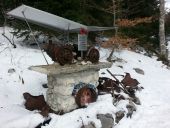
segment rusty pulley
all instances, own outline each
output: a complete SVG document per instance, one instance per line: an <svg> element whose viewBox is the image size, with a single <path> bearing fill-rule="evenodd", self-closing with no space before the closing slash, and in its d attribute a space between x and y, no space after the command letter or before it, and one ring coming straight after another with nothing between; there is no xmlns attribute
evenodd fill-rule
<svg viewBox="0 0 170 128"><path fill-rule="evenodd" d="M92 62L93 63L97 63L99 60L99 56L100 58L99 52L96 48L92 47L88 50L88 51L86 55L87 60Z"/></svg>
<svg viewBox="0 0 170 128"><path fill-rule="evenodd" d="M73 56L72 49L70 45L64 45L66 46L61 46L59 49L58 53L55 55L56 59L59 63L60 65L71 64L73 60Z"/></svg>
<svg viewBox="0 0 170 128"><path fill-rule="evenodd" d="M71 45L65 45L59 46L55 44L53 44L50 40L49 43L44 45L43 48L46 52L52 59L54 62L58 62L60 65L71 64L73 60L73 56L72 47Z"/></svg>
<svg viewBox="0 0 170 128"><path fill-rule="evenodd" d="M81 82L74 87L73 94L72 94L75 98L75 100L77 104L79 107L83 107L90 103L95 102L97 98L97 93L96 93L94 85L90 84L81 83Z"/></svg>
<svg viewBox="0 0 170 128"><path fill-rule="evenodd" d="M82 51L83 55L83 60L84 59L87 61L91 61L93 63L97 63L99 61L99 57L100 57L98 49L96 49L96 48L92 46L93 47L88 47L88 50L86 51ZM78 50L78 45L77 44L73 44L73 51L76 55L75 54L75 59L79 58L77 57L82 57L81 55L81 51Z"/></svg>
<svg viewBox="0 0 170 128"><path fill-rule="evenodd" d="M51 57L54 62L58 62L60 65L71 64L73 61L73 59L76 59L81 56L80 51L78 51L78 46L74 44L73 45L69 44L63 45L57 45L52 43L52 41L49 41L49 43L44 45L43 48L50 57ZM100 54L99 56L99 52L95 47L91 47L86 51L84 51L84 55L86 55L82 58L85 59L87 61L91 61L93 63L97 63L99 60ZM76 55L74 57L73 55L73 51Z"/></svg>

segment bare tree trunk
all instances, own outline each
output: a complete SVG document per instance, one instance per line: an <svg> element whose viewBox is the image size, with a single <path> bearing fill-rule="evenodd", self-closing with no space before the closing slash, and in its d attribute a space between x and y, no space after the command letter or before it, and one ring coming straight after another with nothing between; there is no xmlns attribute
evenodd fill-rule
<svg viewBox="0 0 170 128"><path fill-rule="evenodd" d="M113 3L112 7L113 5L113 16L114 20L113 18L114 22L113 20L113 25L115 28L115 36L117 36L118 27L117 27L115 22L116 20L116 7L115 0L112 0L112 5ZM115 48L113 44L112 50L108 58L107 57L107 61L111 62L112 60L112 58Z"/></svg>
<svg viewBox="0 0 170 128"><path fill-rule="evenodd" d="M159 25L159 34L160 48L161 55L166 55L166 51L165 38L165 0L159 0L160 4L159 10L160 10Z"/></svg>
<svg viewBox="0 0 170 128"><path fill-rule="evenodd" d="M113 26L115 27L116 14L115 9L116 8L115 4L115 0L112 0L113 6L113 19L114 17Z"/></svg>

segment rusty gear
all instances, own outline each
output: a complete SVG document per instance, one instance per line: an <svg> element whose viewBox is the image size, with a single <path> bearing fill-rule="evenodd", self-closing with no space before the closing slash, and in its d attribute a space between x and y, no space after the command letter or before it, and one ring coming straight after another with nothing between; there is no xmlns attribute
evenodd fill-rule
<svg viewBox="0 0 170 128"><path fill-rule="evenodd" d="M88 50L86 57L87 57L87 60L91 61L93 63L97 63L99 60L99 56L100 58L99 52L96 48L92 47Z"/></svg>
<svg viewBox="0 0 170 128"><path fill-rule="evenodd" d="M64 46L61 46L57 54L55 54L56 58L60 65L71 64L73 59L73 55L71 47L68 45Z"/></svg>
<svg viewBox="0 0 170 128"><path fill-rule="evenodd" d="M77 104L79 107L82 107L87 106L85 105L96 101L97 97L97 95L95 91L95 90L92 89L86 86L82 88L77 92L77 93L75 97L75 100Z"/></svg>
<svg viewBox="0 0 170 128"><path fill-rule="evenodd" d="M66 45L60 46L53 44L51 43L53 42L49 42L49 43L43 46L43 48L46 52L52 59L54 62L58 62L59 64L63 66L63 65L67 64L71 64L73 59L72 46L70 45Z"/></svg>

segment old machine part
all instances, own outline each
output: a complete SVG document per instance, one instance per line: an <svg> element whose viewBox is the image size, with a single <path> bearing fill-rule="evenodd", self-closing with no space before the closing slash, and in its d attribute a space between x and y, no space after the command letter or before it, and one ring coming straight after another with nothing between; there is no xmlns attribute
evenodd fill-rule
<svg viewBox="0 0 170 128"><path fill-rule="evenodd" d="M87 51L83 51L83 59L85 59L87 61L91 61L93 63L97 63L99 60L100 55L98 49L96 49L96 48L92 46L93 47L89 47ZM77 44L73 44L73 52L75 52L76 53L75 58L76 59L79 57L81 57L81 51L78 51L78 45Z"/></svg>
<svg viewBox="0 0 170 128"><path fill-rule="evenodd" d="M26 109L30 110L31 111L35 110L39 110L41 115L45 117L47 117L49 113L54 112L48 105L45 100L44 96L43 95L35 96L32 95L27 92L26 92L22 94L24 95L23 96L25 100L25 104L24 104Z"/></svg>
<svg viewBox="0 0 170 128"><path fill-rule="evenodd" d="M71 64L73 61L73 59L76 59L81 56L80 51L78 51L78 45L72 44L74 45L69 44L61 45L53 44L51 40L49 40L49 43L45 44L43 47L43 48L46 52L52 59L54 62L58 62L60 65ZM99 56L99 52L95 47L91 47L87 50L89 51L84 51L84 54L86 56L82 58L86 60L87 61L91 61L93 63L97 63L99 60L100 54ZM73 52L77 53L76 54L74 57Z"/></svg>
<svg viewBox="0 0 170 128"><path fill-rule="evenodd" d="M99 56L100 58L99 52L96 48L92 47L88 50L86 57L87 57L87 60L91 61L93 63L97 63L99 60Z"/></svg>
<svg viewBox="0 0 170 128"><path fill-rule="evenodd" d="M59 46L52 43L52 41L49 41L49 43L43 46L43 48L46 52L52 59L54 61L59 63L60 65L71 64L73 59L72 46L70 45L65 45Z"/></svg>
<svg viewBox="0 0 170 128"><path fill-rule="evenodd" d="M96 101L97 97L97 92L96 94L95 88L92 84L88 84L82 83L80 82L79 84L75 85L72 95L75 96L75 100L78 106L80 107L84 107L88 104Z"/></svg>
<svg viewBox="0 0 170 128"><path fill-rule="evenodd" d="M99 84L97 88L99 91L100 92L110 92L115 91L119 93L121 91L119 85L119 83L118 82L106 77L99 77L99 81L98 79Z"/></svg>

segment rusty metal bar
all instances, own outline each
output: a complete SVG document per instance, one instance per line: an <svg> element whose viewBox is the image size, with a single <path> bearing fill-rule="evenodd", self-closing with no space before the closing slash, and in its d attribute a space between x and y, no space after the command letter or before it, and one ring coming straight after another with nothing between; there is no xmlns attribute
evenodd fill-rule
<svg viewBox="0 0 170 128"><path fill-rule="evenodd" d="M107 69L106 69L109 74L118 82L120 82L118 83L122 86L120 87L125 93L129 94L129 93L124 86L112 73Z"/></svg>

